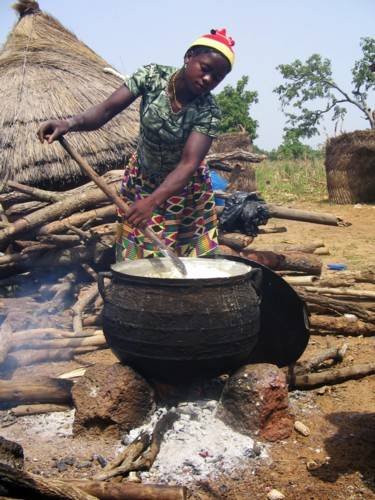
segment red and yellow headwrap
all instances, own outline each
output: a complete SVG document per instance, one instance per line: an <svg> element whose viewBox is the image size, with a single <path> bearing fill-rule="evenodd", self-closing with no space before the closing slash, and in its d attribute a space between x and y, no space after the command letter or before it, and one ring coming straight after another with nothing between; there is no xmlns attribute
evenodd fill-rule
<svg viewBox="0 0 375 500"><path fill-rule="evenodd" d="M189 48L196 46L205 46L210 47L215 49L225 56L229 61L232 68L233 66L235 57L234 52L232 47L236 44L231 37L227 36L226 29L224 28L219 30L215 29L211 30L210 34L203 35L193 42Z"/></svg>

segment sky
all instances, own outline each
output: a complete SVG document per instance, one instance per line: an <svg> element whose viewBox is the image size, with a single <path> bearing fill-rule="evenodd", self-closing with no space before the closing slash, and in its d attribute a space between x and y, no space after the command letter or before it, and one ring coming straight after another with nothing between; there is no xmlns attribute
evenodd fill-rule
<svg viewBox="0 0 375 500"><path fill-rule="evenodd" d="M285 121L277 95L272 90L284 81L276 67L280 64L289 64L297 58L304 61L315 52L331 60L334 79L344 90L351 92L351 70L355 61L361 57L360 38L367 36L375 37L375 0L264 0L256 2L252 0L192 0L185 2L166 0L100 0L39 0L40 8L57 18L60 22L121 73L130 74L141 66L152 62L174 66L182 65L184 53L191 42L212 28L226 27L235 42L236 61L233 70L214 92L219 92L226 84L235 85L243 75L249 76L248 89L258 91L259 102L251 107L250 113L259 123L255 144L259 147L268 150L275 148L281 143ZM0 0L0 45L4 42L17 19L17 15L10 6L16 1ZM360 112L348 107L348 114L343 125L343 131L352 131L369 127ZM328 118L320 129L320 135L307 143L313 146L321 145L333 132L332 122ZM370 101L371 108L375 108L375 103Z"/></svg>

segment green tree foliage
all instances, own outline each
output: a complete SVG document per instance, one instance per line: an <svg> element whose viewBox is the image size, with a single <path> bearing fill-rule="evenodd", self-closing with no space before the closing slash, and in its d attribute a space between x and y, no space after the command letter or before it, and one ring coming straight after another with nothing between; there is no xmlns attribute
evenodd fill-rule
<svg viewBox="0 0 375 500"><path fill-rule="evenodd" d="M244 128L248 133L253 141L257 136L256 131L258 126L258 122L252 118L249 113L250 105L258 102L258 93L255 91L245 90L249 80L248 76L243 76L237 83L235 87L228 85L216 96L217 101L222 113L222 117L220 129L221 133L238 131Z"/></svg>
<svg viewBox="0 0 375 500"><path fill-rule="evenodd" d="M322 151L318 149L314 149L300 141L301 135L301 131L294 129L290 129L286 131L283 137L283 143L275 150L270 153L270 159L277 159L300 160L313 159L318 158L322 156Z"/></svg>
<svg viewBox="0 0 375 500"><path fill-rule="evenodd" d="M336 122L343 119L347 111L343 104L351 104L361 111L371 128L375 130L375 110L370 108L368 101L370 91L375 91L375 39L370 37L361 38L362 58L354 63L352 71L352 92L345 92L334 80L332 74L331 63L330 59L323 59L319 54L314 54L303 63L298 59L290 64L284 64L277 66L286 82L274 89L280 100L287 119L288 125L285 130L293 129L298 131L299 137L312 137L318 133L318 127L323 116L331 112L332 120ZM306 106L316 99L320 99L319 104L311 109ZM319 105L322 101L323 105Z"/></svg>

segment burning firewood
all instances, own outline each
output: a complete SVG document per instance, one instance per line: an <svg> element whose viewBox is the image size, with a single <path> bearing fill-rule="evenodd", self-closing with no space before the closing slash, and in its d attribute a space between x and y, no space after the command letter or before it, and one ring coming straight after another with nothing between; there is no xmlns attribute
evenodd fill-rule
<svg viewBox="0 0 375 500"><path fill-rule="evenodd" d="M173 424L178 419L178 415L174 412L170 411L161 417L155 427L151 438L145 433L143 433L131 443L128 446L117 458L106 466L102 473L98 474L94 479L101 481L120 475L125 475L131 471L144 470L149 470L154 462L159 451L162 439L164 434Z"/></svg>

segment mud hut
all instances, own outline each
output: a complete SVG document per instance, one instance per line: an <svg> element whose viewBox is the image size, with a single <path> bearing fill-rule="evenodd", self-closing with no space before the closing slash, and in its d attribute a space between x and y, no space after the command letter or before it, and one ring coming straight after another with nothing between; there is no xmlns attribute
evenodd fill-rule
<svg viewBox="0 0 375 500"><path fill-rule="evenodd" d="M0 93L2 100L0 111L0 139L1 173L17 181L31 185L57 189L78 184L84 180L78 165L68 156L57 142L49 146L40 144L36 137L39 124L48 118L60 118L72 116L103 100L122 84L117 76L102 71L109 64L99 56L51 16L41 11L37 2L30 0L19 0L14 7L19 14L19 19L10 33L0 53ZM70 142L89 162L99 173L122 167L135 146L139 125L137 105L133 105L98 131L69 135Z"/></svg>
<svg viewBox="0 0 375 500"><path fill-rule="evenodd" d="M371 203L375 202L375 130L364 130L343 134L329 140L326 149L326 158L325 162L329 200L338 204L365 203Z"/></svg>

